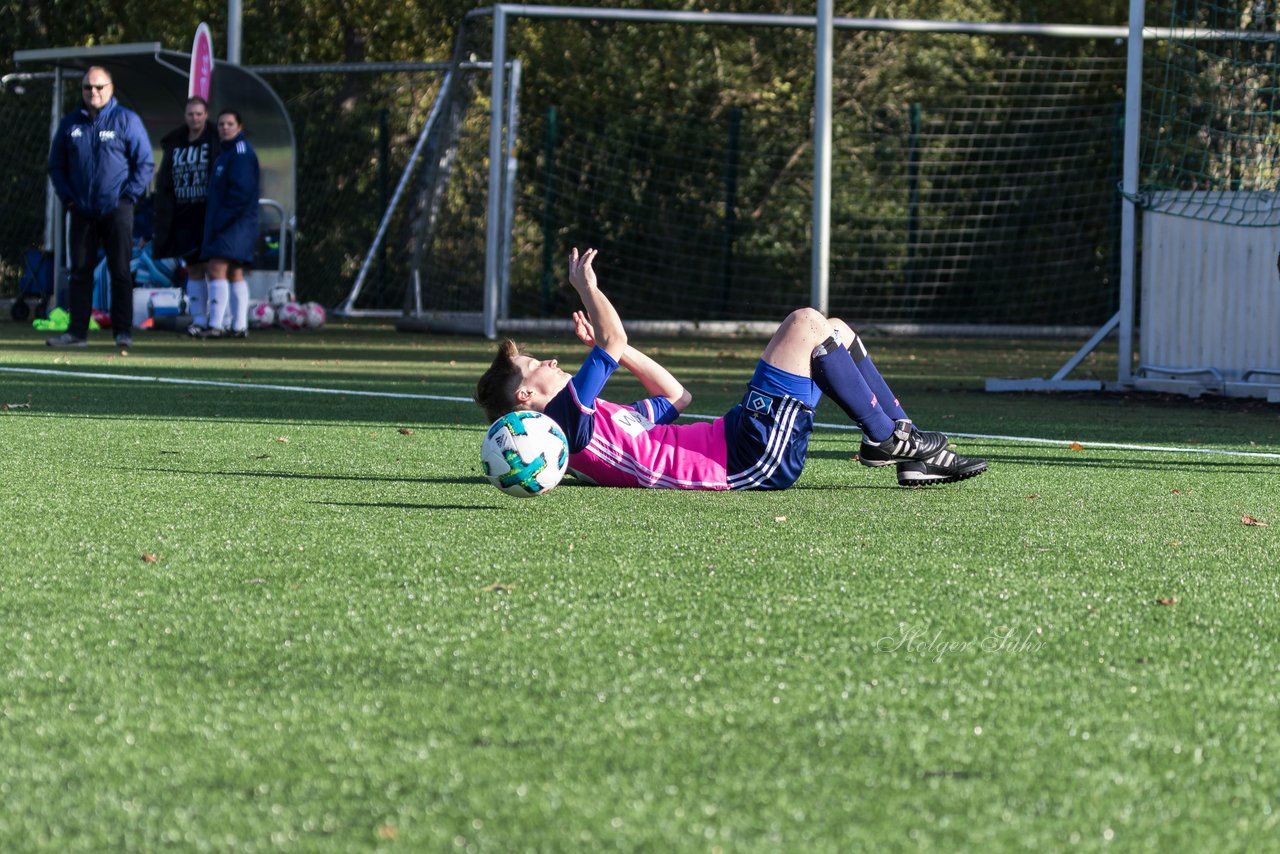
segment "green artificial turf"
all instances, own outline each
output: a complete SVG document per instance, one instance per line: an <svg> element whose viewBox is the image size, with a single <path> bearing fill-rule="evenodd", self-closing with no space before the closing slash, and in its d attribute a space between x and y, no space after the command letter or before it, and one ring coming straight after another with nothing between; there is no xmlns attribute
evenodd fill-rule
<svg viewBox="0 0 1280 854"><path fill-rule="evenodd" d="M30 329L0 323L0 365L66 372L56 375L1 373L0 436L4 512L0 554L0 850L505 851L1280 850L1279 459L1104 448L1104 442L1274 453L1280 450L1280 407L1258 403L1105 395L985 395L983 377L1050 375L1080 342L873 339L873 355L909 409L925 427L961 433L1055 439L1050 445L986 438L957 439L960 452L989 458L992 470L973 481L925 490L898 489L890 472L856 465L856 432L818 429L804 478L786 493L707 494L599 489L568 483L536 501L505 497L479 477L480 413L466 402L128 381L123 375L467 398L492 345L474 338L400 335L373 324L335 324L319 334L262 333L246 341L196 342L148 333L123 357L98 337L86 351L50 352ZM691 411L717 415L736 399L762 342L688 339L637 342L673 366L695 395ZM564 338L529 342L540 352L571 360L578 347ZM1087 360L1078 375L1114 376L1114 353ZM639 398L639 386L619 378L613 400ZM844 419L824 402L819 422Z"/></svg>

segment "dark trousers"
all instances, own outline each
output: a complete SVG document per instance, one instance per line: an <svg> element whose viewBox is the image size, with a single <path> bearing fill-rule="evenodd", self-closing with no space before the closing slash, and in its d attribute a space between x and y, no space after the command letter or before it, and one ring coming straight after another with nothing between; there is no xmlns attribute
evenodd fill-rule
<svg viewBox="0 0 1280 854"><path fill-rule="evenodd" d="M133 303L131 270L133 218L133 203L122 201L114 211L99 218L85 216L75 211L71 211L69 246L71 258L70 281L70 322L68 331L77 337L86 338L89 326L94 286L94 270L98 261L98 248L104 249L111 281L111 314L112 329L115 334L128 333L132 328Z"/></svg>

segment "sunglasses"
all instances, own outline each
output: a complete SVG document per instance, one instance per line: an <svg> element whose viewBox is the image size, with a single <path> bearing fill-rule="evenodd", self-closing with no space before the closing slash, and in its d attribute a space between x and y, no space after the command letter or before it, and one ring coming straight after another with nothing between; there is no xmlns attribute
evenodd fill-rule
<svg viewBox="0 0 1280 854"><path fill-rule="evenodd" d="M92 90L101 91L112 85L108 83L106 84L86 84L82 85L82 90L86 92Z"/></svg>

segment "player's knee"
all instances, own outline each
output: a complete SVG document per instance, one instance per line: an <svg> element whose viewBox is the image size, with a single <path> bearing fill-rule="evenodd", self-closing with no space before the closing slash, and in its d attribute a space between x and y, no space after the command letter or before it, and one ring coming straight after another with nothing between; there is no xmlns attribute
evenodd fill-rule
<svg viewBox="0 0 1280 854"><path fill-rule="evenodd" d="M816 309L809 307L795 309L788 317L788 322L793 325L802 325L818 329L827 326L827 321L824 315Z"/></svg>
<svg viewBox="0 0 1280 854"><path fill-rule="evenodd" d="M836 331L841 342L847 345L852 341L858 337L857 332L846 322L842 318L832 318L828 319L832 329Z"/></svg>

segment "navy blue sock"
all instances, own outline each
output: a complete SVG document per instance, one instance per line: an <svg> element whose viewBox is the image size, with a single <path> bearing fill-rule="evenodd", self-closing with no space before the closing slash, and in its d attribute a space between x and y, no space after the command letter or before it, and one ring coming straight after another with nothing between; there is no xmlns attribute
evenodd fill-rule
<svg viewBox="0 0 1280 854"><path fill-rule="evenodd" d="M887 416L895 421L908 418L899 401L890 389L870 358L859 336L855 335L854 340L849 347L849 352L860 373L876 397Z"/></svg>
<svg viewBox="0 0 1280 854"><path fill-rule="evenodd" d="M893 421L878 404L875 394L853 362L847 349L832 338L828 338L823 344L816 348L810 362L812 379L824 393L833 399L862 430L867 439L876 443L886 440L893 432L895 426Z"/></svg>

